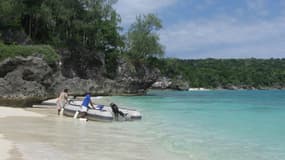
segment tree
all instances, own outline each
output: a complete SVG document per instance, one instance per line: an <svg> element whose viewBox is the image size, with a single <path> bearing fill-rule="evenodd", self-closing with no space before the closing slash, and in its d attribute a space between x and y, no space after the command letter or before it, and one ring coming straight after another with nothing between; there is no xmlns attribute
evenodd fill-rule
<svg viewBox="0 0 285 160"><path fill-rule="evenodd" d="M159 35L155 32L162 28L161 21L153 14L147 14L149 15L138 16L135 23L131 25L126 37L127 37L127 44L126 49L129 57L133 59L140 60L144 60L150 57L162 57L164 54L164 48L159 42Z"/></svg>

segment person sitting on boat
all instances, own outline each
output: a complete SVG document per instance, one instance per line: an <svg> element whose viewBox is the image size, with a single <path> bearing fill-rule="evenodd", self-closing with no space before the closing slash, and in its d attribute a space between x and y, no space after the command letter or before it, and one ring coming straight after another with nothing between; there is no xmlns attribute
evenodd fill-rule
<svg viewBox="0 0 285 160"><path fill-rule="evenodd" d="M120 116L124 117L127 115L125 114L121 111L119 109L117 105L113 103L110 103L110 107L111 107L113 112L115 115L115 119L118 120L118 115L122 115Z"/></svg>
<svg viewBox="0 0 285 160"><path fill-rule="evenodd" d="M63 109L65 105L68 101L68 89L64 89L63 92L62 91L57 99L56 103L57 105L58 115L60 115L60 111Z"/></svg>
<svg viewBox="0 0 285 160"><path fill-rule="evenodd" d="M89 103L91 105L94 110L95 108L91 100L91 98L90 93L86 93L86 94L83 100L81 107L81 112L83 113L81 117L81 118L85 118L87 116L87 112L89 108Z"/></svg>

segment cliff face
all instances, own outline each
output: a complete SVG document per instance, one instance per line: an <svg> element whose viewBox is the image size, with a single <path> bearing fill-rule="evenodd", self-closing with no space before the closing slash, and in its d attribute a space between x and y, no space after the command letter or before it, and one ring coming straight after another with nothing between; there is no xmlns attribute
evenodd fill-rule
<svg viewBox="0 0 285 160"><path fill-rule="evenodd" d="M75 51L62 50L60 51L62 58L62 64L60 68L61 69L60 73L62 74L61 78L58 82L53 88L57 91L59 91L63 88L68 88L73 94L78 95L82 95L88 91L95 95L130 95L144 94L146 89L150 87L156 80L158 78L159 70L150 68L144 65L140 65L134 66L123 59L117 59L117 68L115 68L116 75L112 80L106 76L108 74L106 69L105 58L105 53L99 52L93 53L91 64L89 61L87 64L83 61L80 60L80 57L73 56L73 52L84 52L79 55L86 55L87 52L94 52L82 49Z"/></svg>
<svg viewBox="0 0 285 160"><path fill-rule="evenodd" d="M162 77L158 78L158 80L154 83L152 84L151 88L156 89L164 89L181 90L188 90L190 86L189 86L188 82L182 79L182 76L178 76L177 78L173 79L168 78L166 77Z"/></svg>
<svg viewBox="0 0 285 160"><path fill-rule="evenodd" d="M23 102L28 100L31 101L39 101L44 98L49 96L48 91L50 84L54 82L55 76L54 74L56 70L52 65L48 65L42 58L36 57L29 57L25 58L21 57L17 57L15 58L9 58L1 62L0 63L0 100L1 98L0 104L4 105L12 103L14 101L17 103L22 100Z"/></svg>
<svg viewBox="0 0 285 160"><path fill-rule="evenodd" d="M106 72L105 68L104 57L99 53L94 62L90 67L84 68L84 64L76 64L76 61L72 61L63 55L62 58L62 62L57 64L49 64L40 57L30 56L26 58L21 57L9 58L1 62L0 63L0 105L30 106L32 104L51 97L56 97L60 91L67 87L70 91L70 94L77 95L82 95L88 91L94 95L117 95L144 94L146 89L150 87L157 79L159 71L155 69L151 69L143 65L137 66L132 66L122 59L118 59L117 75L114 79L110 79L105 76ZM64 54L70 54L66 50Z"/></svg>

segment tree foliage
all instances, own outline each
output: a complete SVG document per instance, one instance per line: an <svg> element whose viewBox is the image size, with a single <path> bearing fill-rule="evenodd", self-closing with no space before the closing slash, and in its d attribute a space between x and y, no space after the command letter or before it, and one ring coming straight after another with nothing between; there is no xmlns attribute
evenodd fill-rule
<svg viewBox="0 0 285 160"><path fill-rule="evenodd" d="M120 21L120 17L112 7L112 5L117 1L111 0L0 0L0 16L1 20L0 25L0 31L3 35L8 29L15 28L19 30L24 30L25 32L34 43L38 43L51 44L55 46L62 46L79 45L87 48L100 50L108 52L113 50L123 45L119 32L120 28L118 24Z"/></svg>
<svg viewBox="0 0 285 160"><path fill-rule="evenodd" d="M161 21L153 14L150 14L146 15L141 15L136 18L136 22L130 26L130 28L127 34L127 50L128 56L134 59L146 59L150 57L162 57L164 53L164 48L159 42L159 36L157 33L158 30L162 28Z"/></svg>

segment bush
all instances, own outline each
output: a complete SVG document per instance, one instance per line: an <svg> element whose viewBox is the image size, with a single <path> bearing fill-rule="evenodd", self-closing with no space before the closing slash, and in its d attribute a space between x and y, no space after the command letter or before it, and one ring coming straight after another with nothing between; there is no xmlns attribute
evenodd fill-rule
<svg viewBox="0 0 285 160"><path fill-rule="evenodd" d="M9 45L1 44L0 42L0 61L10 57L21 56L25 57L33 55L43 55L43 58L49 63L51 63L57 61L59 58L59 56L51 46L47 45Z"/></svg>

